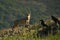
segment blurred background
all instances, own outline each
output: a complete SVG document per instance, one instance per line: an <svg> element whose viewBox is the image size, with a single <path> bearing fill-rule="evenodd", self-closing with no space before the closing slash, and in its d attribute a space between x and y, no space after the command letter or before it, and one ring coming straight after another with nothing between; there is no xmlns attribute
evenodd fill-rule
<svg viewBox="0 0 60 40"><path fill-rule="evenodd" d="M25 16L27 12L26 10L28 10L25 8L29 8L29 9L31 13L31 19L30 24L38 23L40 19L44 19L45 20L50 19L50 16L53 15L57 17L60 17L60 0L0 0L0 29L4 28L8 28L13 25L15 19L16 21L18 18L18 20L24 17L25 17Z"/></svg>

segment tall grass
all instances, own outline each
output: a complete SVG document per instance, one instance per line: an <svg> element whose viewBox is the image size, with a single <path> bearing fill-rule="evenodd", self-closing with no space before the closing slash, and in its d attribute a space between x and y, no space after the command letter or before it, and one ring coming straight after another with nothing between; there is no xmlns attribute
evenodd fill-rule
<svg viewBox="0 0 60 40"><path fill-rule="evenodd" d="M51 35L51 34L45 37L40 38L42 37L37 37L36 33L37 35L37 30L30 30L30 32L25 30L27 29L25 28L24 27L21 34L16 34L12 36L8 36L0 37L0 40L60 40L60 32L55 35Z"/></svg>

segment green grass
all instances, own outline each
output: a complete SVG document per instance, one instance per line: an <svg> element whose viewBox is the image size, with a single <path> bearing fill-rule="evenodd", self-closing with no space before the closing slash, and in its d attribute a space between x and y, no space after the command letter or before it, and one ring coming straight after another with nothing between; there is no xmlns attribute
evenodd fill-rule
<svg viewBox="0 0 60 40"><path fill-rule="evenodd" d="M60 33L55 34L57 35L53 35L49 34L51 35L44 37L40 38L42 37L37 37L37 35L32 35L35 34L36 34L36 30L32 30L29 32L28 30L26 33L25 29L24 27L23 32L22 34L16 34L12 36L10 36L0 37L0 40L60 40ZM34 38L34 36L35 36L35 37Z"/></svg>
<svg viewBox="0 0 60 40"><path fill-rule="evenodd" d="M0 40L60 40L60 35L51 36L53 35L51 35L47 37L41 38L36 38L38 37L34 38L32 36L30 37L22 37L19 35L13 35L15 36L10 37L12 36L0 38Z"/></svg>

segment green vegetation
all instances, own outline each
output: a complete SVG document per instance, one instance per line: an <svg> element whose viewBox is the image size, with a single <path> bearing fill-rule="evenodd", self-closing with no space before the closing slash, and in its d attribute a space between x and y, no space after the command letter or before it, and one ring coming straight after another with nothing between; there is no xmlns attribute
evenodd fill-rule
<svg viewBox="0 0 60 40"><path fill-rule="evenodd" d="M60 32L59 32L55 35L53 35L51 34L42 38L41 37L37 37L36 32L37 34L36 30L37 32L36 27L38 27L37 25L34 29L33 31L31 28L30 32L25 30L28 28L23 28L21 34L16 34L12 36L9 36L5 35L4 37L0 37L0 40L60 40Z"/></svg>
<svg viewBox="0 0 60 40"><path fill-rule="evenodd" d="M30 24L36 25L37 25L37 22L38 23L40 19L44 19L45 20L50 19L50 16L53 15L57 17L60 17L60 1L58 0L26 0L28 1L20 0L0 0L0 29L7 28L11 27L13 24L14 20L23 18L23 16L24 18L27 12L27 10L26 12L27 8L29 8L31 12L31 19ZM54 36L50 35L46 37L42 38L37 38L35 34L34 36L36 37L34 39L33 34L36 33L36 30L32 30L32 32L25 33L23 36L22 34L20 35L9 36L7 37L8 36L4 37L1 38L0 36L0 40L60 40L60 34L58 33ZM38 29L37 27L39 26L35 27ZM24 32L24 29L23 30ZM34 32L33 33L33 31L34 31ZM35 23L36 23L36 24L35 24Z"/></svg>
<svg viewBox="0 0 60 40"><path fill-rule="evenodd" d="M3 40L60 40L60 36L58 35L53 36L49 36L45 38L36 38L38 37L34 38L30 36L31 37L22 37L18 35L16 35L14 36L10 37L12 36L6 37L4 37ZM2 38L0 38L0 40L2 40Z"/></svg>
<svg viewBox="0 0 60 40"><path fill-rule="evenodd" d="M60 32L59 32L55 35L50 34L47 36L39 37L37 36L38 30L42 27L40 25L36 24L32 25L30 25L30 29L31 27L30 32L28 28L24 27L21 28L20 26L21 33L20 34L8 35L9 34L5 35L4 34L4 38L3 36L2 38L0 34L0 40L60 40Z"/></svg>

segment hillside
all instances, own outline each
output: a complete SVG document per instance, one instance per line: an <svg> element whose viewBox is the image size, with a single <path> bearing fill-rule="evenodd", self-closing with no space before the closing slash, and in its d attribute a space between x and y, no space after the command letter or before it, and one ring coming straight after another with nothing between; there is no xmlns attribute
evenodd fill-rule
<svg viewBox="0 0 60 40"><path fill-rule="evenodd" d="M26 11L27 9L25 8L29 8L31 12L31 22L32 24L39 21L41 19L45 19L43 20L49 19L51 15L53 15L59 17L60 17L60 10L59 12L60 8L60 0L0 0L0 28L5 28L9 27L13 25L13 21L17 19L20 19L25 16L27 12Z"/></svg>

